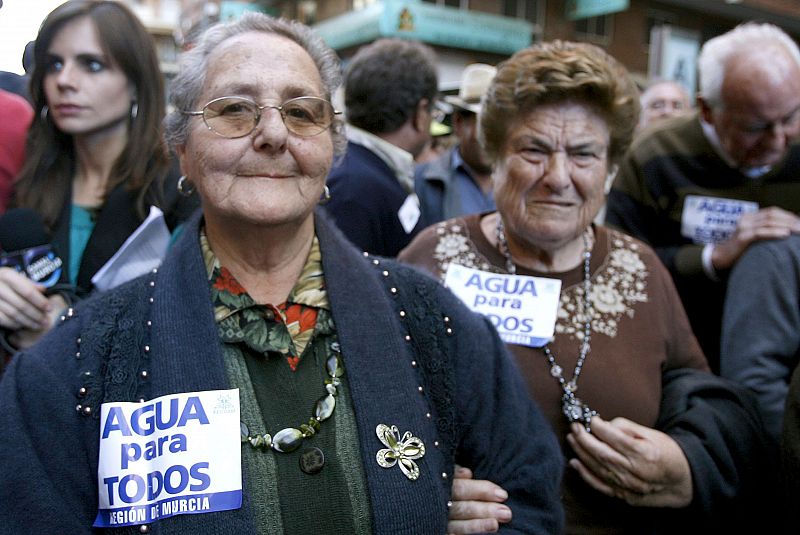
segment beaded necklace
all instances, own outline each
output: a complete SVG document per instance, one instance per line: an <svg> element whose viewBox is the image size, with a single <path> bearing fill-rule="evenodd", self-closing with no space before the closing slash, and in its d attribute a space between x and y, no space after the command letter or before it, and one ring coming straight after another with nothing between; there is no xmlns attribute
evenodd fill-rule
<svg viewBox="0 0 800 535"><path fill-rule="evenodd" d="M333 355L326 359L326 370L329 376L324 382L326 394L316 402L313 415L306 424L302 424L297 428L285 428L272 435L268 433L251 435L249 428L244 422L240 422L241 443L247 442L255 449L272 450L282 453L288 453L294 451L301 445L303 440L316 434L320 429L320 422L328 419L333 414L336 404L337 387L341 386L341 378L344 374L340 349L338 341L334 340L330 345Z"/></svg>
<svg viewBox="0 0 800 535"><path fill-rule="evenodd" d="M586 358L590 352L591 330L591 305L589 297L592 286L590 272L591 250L587 231L583 235L584 248L583 259L583 309L584 319L583 338L579 355L573 373L572 379L567 382L563 375L563 368L556 363L555 357L548 345L543 346L543 351L548 361L550 368L550 373L558 382L562 391L562 412L569 422L579 422L583 424L587 432L591 432L591 418L599 414L574 394L578 388L578 380ZM503 220L498 214L496 233L499 249L505 259L506 269L511 275L516 275L516 270L506 238Z"/></svg>

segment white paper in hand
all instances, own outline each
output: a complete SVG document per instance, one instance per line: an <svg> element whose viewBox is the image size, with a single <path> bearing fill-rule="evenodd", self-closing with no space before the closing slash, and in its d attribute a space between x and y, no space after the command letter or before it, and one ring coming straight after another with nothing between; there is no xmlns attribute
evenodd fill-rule
<svg viewBox="0 0 800 535"><path fill-rule="evenodd" d="M170 241L170 233L164 219L163 212L153 205L147 218L128 238L120 248L92 278L92 282L98 290L103 291L113 288L144 274L159 266L165 255Z"/></svg>

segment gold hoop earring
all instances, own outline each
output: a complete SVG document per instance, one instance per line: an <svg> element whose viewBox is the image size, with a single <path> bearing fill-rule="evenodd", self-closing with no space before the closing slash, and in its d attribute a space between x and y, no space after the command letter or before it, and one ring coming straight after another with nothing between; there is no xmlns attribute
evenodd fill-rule
<svg viewBox="0 0 800 535"><path fill-rule="evenodd" d="M325 184L323 193L318 202L318 204L323 205L330 201L331 197L330 191L329 187Z"/></svg>
<svg viewBox="0 0 800 535"><path fill-rule="evenodd" d="M178 193L183 196L188 197L192 195L195 191L195 188L187 178L184 174L179 179L176 186Z"/></svg>

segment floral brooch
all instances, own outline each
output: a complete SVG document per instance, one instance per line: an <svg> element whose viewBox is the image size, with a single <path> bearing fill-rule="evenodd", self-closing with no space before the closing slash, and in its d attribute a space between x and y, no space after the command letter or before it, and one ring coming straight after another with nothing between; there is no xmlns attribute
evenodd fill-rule
<svg viewBox="0 0 800 535"><path fill-rule="evenodd" d="M413 436L408 430L400 438L400 433L397 427L393 425L379 424L376 428L377 437L388 448L379 450L376 455L377 462L381 467L390 468L398 464L403 474L412 481L418 479L420 472L419 468L415 460L425 456L425 446L421 439Z"/></svg>

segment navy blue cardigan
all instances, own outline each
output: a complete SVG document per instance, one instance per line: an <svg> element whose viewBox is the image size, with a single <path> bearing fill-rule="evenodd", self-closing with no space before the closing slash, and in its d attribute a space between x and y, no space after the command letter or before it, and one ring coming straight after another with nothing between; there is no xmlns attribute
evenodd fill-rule
<svg viewBox="0 0 800 535"><path fill-rule="evenodd" d="M478 478L491 479L508 490L515 520L503 530L509 533L555 534L562 530L563 520L558 496L563 462L552 432L532 402L512 362L489 322L470 312L435 281L391 261L362 256L318 213L315 226L321 246L326 285L346 365L373 517L374 533L445 533L453 463L471 467ZM0 428L4 433L0 448L0 525L5 533L88 533L97 512L98 406L103 402L152 398L170 393L228 388L198 237L199 214L191 221L158 272L81 303L70 318L51 331L39 345L14 357L0 384ZM419 462L421 476L412 482L397 469L383 469L375 461L376 452L383 447L374 433L379 422L397 426L403 432L409 429L426 444L427 453ZM253 533L254 526L246 490L240 510L167 518L152 525L151 533ZM138 533L135 528L114 531Z"/></svg>

